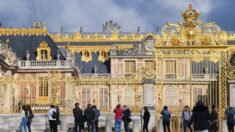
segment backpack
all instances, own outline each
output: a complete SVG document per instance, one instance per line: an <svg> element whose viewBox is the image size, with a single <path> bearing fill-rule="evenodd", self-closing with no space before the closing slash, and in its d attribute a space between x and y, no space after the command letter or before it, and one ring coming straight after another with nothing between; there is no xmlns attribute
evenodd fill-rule
<svg viewBox="0 0 235 132"><path fill-rule="evenodd" d="M169 111L164 110L163 113L163 120L170 120L171 115Z"/></svg>
<svg viewBox="0 0 235 132"><path fill-rule="evenodd" d="M58 113L54 111L53 110L52 117L53 118L58 118Z"/></svg>
<svg viewBox="0 0 235 132"><path fill-rule="evenodd" d="M234 123L235 121L234 116L235 114L233 110L228 110L227 115L227 123Z"/></svg>

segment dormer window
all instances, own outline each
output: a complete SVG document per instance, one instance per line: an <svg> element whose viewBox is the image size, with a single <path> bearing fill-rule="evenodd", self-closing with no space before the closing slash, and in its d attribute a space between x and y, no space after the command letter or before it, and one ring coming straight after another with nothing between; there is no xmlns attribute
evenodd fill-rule
<svg viewBox="0 0 235 132"><path fill-rule="evenodd" d="M47 44L44 40L43 42L41 42L39 47L37 49L37 56L36 60L39 61L50 61L52 58L50 54L51 53L51 49L52 48L48 47L48 42Z"/></svg>
<svg viewBox="0 0 235 132"><path fill-rule="evenodd" d="M98 59L99 61L104 62L108 60L109 59L108 56L107 51L99 51L99 55Z"/></svg>
<svg viewBox="0 0 235 132"><path fill-rule="evenodd" d="M81 60L87 62L91 61L92 60L92 56L91 51L85 50L86 51L82 51L82 55Z"/></svg>
<svg viewBox="0 0 235 132"><path fill-rule="evenodd" d="M85 58L89 58L90 54L88 51L84 51L86 52L84 54Z"/></svg>

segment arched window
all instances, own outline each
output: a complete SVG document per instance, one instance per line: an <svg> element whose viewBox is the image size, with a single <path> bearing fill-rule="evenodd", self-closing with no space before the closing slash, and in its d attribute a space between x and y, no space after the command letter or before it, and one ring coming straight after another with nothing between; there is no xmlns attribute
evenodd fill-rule
<svg viewBox="0 0 235 132"><path fill-rule="evenodd" d="M86 50L84 54L86 59L87 58L90 56L90 53L87 51Z"/></svg>
<svg viewBox="0 0 235 132"><path fill-rule="evenodd" d="M99 55L98 59L99 61L104 62L108 60L109 59L108 56L107 51L103 50L101 50L99 51Z"/></svg>
<svg viewBox="0 0 235 132"><path fill-rule="evenodd" d="M91 51L87 50L83 51L82 50L82 55L81 60L87 62L91 61L92 60L92 56Z"/></svg>
<svg viewBox="0 0 235 132"><path fill-rule="evenodd" d="M51 53L51 49L52 48L48 47L48 42L47 44L44 40L43 42L41 42L39 47L37 49L37 55L36 60L39 61L50 61L52 58L50 54Z"/></svg>

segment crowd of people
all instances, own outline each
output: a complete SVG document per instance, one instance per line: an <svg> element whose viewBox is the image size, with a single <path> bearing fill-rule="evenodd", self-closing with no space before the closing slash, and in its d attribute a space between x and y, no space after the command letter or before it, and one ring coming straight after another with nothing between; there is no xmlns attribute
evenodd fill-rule
<svg viewBox="0 0 235 132"><path fill-rule="evenodd" d="M193 130L197 132L218 132L218 114L216 110L216 106L214 104L212 107L211 112L209 112L209 108L201 101L198 101L191 111L189 106L185 106L182 112L182 117L183 131L186 132L187 128L192 132ZM100 113L99 109L94 105L88 104L86 109L84 111L80 108L79 103L75 103L75 106L73 110L74 120L74 125L75 123L74 130L76 132L80 132L84 130L84 124L86 121L88 132L98 132L99 128L98 125L99 121ZM114 130L116 132L121 132L122 121L123 123L125 132L130 132L129 125L132 120L131 115L131 110L125 105L121 106L119 103L113 111L115 115L115 119ZM20 123L20 132L26 131L31 132L31 123L34 116L32 109L30 105L22 105L22 109ZM47 116L49 121L50 131L53 132L57 132L57 125L61 125L60 118L60 114L59 107L51 105ZM172 131L170 129L171 114L169 111L167 106L164 106L161 113L162 117L162 123L164 132L168 131L168 132ZM224 112L227 118L227 124L229 132L234 132L235 115L235 111L230 107ZM144 113L141 117L144 121L143 126L143 132L148 131L148 126L150 118L150 113L147 107L143 107ZM192 124L194 128L192 130ZM142 109L141 112L142 114Z"/></svg>
<svg viewBox="0 0 235 132"><path fill-rule="evenodd" d="M191 132L194 130L190 127L193 125L194 129L195 132L217 132L218 130L218 114L216 110L216 106L212 104L212 108L211 112L209 112L209 108L207 106L206 107L202 101L198 101L194 107L193 108L191 112L189 106L185 106L183 111L182 113L183 131L186 132L187 127ZM170 132L170 124L171 114L169 111L167 106L164 106L164 107L161 113L162 115L162 123L164 131L165 132L168 130L168 132ZM227 116L227 121L228 131L230 132L234 132L235 114L235 112L230 106L225 112L226 118ZM192 115L191 113L192 111Z"/></svg>

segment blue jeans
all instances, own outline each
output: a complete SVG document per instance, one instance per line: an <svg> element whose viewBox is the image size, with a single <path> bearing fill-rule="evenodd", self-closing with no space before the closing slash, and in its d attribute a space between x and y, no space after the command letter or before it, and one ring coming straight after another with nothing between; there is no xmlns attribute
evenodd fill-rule
<svg viewBox="0 0 235 132"><path fill-rule="evenodd" d="M28 132L31 132L31 126L32 118L28 118L27 126L28 128Z"/></svg>
<svg viewBox="0 0 235 132"><path fill-rule="evenodd" d="M94 132L94 124L93 120L87 120L88 132Z"/></svg>
<svg viewBox="0 0 235 132"><path fill-rule="evenodd" d="M23 130L24 127L24 132L25 132L27 132L27 128L28 118L27 117L23 117L21 122L20 125L20 132L23 132L22 130Z"/></svg>
<svg viewBox="0 0 235 132"><path fill-rule="evenodd" d="M186 120L184 120L183 123L184 132L186 132L186 130L187 126L190 130L190 132L192 132L192 129L190 125L190 121Z"/></svg>
<svg viewBox="0 0 235 132"><path fill-rule="evenodd" d="M121 125L122 121L120 120L115 120L115 131L113 132L121 132Z"/></svg>

